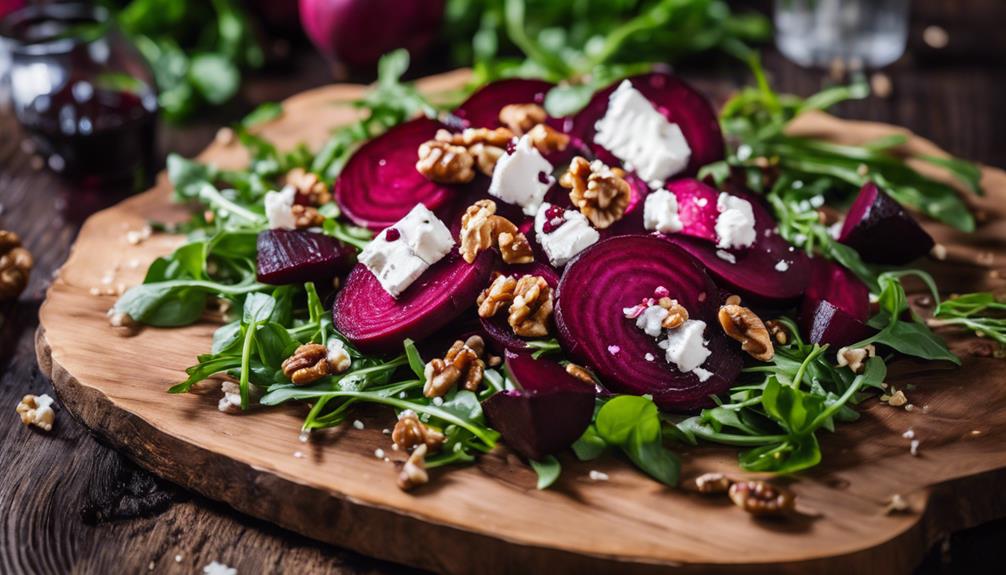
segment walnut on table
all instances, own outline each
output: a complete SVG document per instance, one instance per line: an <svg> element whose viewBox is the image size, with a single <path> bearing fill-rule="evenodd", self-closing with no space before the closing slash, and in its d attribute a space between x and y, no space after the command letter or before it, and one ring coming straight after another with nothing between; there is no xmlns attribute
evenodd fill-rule
<svg viewBox="0 0 1006 575"><path fill-rule="evenodd" d="M51 406L55 401L45 393L39 396L29 394L24 396L16 407L16 411L19 415L21 420L24 425L33 425L45 431L51 431L55 420L55 413Z"/></svg>

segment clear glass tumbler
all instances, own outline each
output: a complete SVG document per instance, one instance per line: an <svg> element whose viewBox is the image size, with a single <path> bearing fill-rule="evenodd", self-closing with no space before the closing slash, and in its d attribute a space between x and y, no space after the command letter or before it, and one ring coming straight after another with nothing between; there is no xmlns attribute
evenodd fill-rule
<svg viewBox="0 0 1006 575"><path fill-rule="evenodd" d="M827 67L838 61L852 68L879 68L894 62L904 53L907 37L909 0L775 0L774 17L777 47L789 59L802 66Z"/></svg>

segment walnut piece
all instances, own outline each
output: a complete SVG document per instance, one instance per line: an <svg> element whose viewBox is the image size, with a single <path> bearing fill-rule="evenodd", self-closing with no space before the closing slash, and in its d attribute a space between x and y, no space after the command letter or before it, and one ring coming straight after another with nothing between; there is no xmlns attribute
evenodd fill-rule
<svg viewBox="0 0 1006 575"><path fill-rule="evenodd" d="M661 322L661 327L665 329L675 329L681 326L689 319L689 315L687 309L680 305L677 300L664 296L658 302L659 305L668 311L668 313Z"/></svg>
<svg viewBox="0 0 1006 575"><path fill-rule="evenodd" d="M483 199L468 207L462 218L461 237L459 251L466 262L473 263L479 252L495 246L499 248L504 262L509 264L526 263L533 261L533 253L525 235L509 220L501 216L495 215L496 205L492 200Z"/></svg>
<svg viewBox="0 0 1006 575"><path fill-rule="evenodd" d="M324 218L316 208L311 206L305 206L300 204L296 204L291 207L291 212L295 221L295 225L297 229L305 229L317 227L321 227L324 223Z"/></svg>
<svg viewBox="0 0 1006 575"><path fill-rule="evenodd" d="M288 172L285 178L285 183L291 186L296 190L297 198L300 202L310 206L320 206L329 203L332 197L328 187L317 175L302 168L295 168Z"/></svg>
<svg viewBox="0 0 1006 575"><path fill-rule="evenodd" d="M701 475L695 479L695 484L698 491L704 494L714 494L727 493L734 481L722 473L711 472Z"/></svg>
<svg viewBox="0 0 1006 575"><path fill-rule="evenodd" d="M407 491L424 484L428 483L429 477L425 467L425 458L428 449L425 444L421 444L412 452L403 467L398 477L397 484L400 489Z"/></svg>
<svg viewBox="0 0 1006 575"><path fill-rule="evenodd" d="M523 104L508 104L501 109L499 115L499 121L510 129L515 135L520 136L530 131L533 127L546 121L547 117L547 113L544 108L537 104L529 103Z"/></svg>
<svg viewBox="0 0 1006 575"><path fill-rule="evenodd" d="M784 324L777 320L767 320L765 325L775 342L780 345L786 345L789 341L789 334L788 330Z"/></svg>
<svg viewBox="0 0 1006 575"><path fill-rule="evenodd" d="M512 276L500 274L496 276L492 283L479 295L477 301L479 318L489 318L495 316L504 306L508 306L513 302L515 289L518 281Z"/></svg>
<svg viewBox="0 0 1006 575"><path fill-rule="evenodd" d="M864 367L867 359L876 355L876 349L874 345L870 344L860 348L844 347L838 350L837 355L837 367L844 367L848 366L853 373L860 373Z"/></svg>
<svg viewBox="0 0 1006 575"><path fill-rule="evenodd" d="M34 425L45 431L51 431L55 420L55 413L51 406L54 401L49 395L43 394L39 396L29 394L24 396L16 407L16 411L19 415L24 425Z"/></svg>
<svg viewBox="0 0 1006 575"><path fill-rule="evenodd" d="M533 146L539 150L542 154L547 154L564 151L569 144L570 138L568 135L556 130L545 124L539 123L526 133Z"/></svg>
<svg viewBox="0 0 1006 575"><path fill-rule="evenodd" d="M777 516L791 512L795 506L795 493L783 487L773 485L760 480L734 482L729 488L729 496L735 505L756 516Z"/></svg>
<svg viewBox="0 0 1006 575"><path fill-rule="evenodd" d="M562 175L559 181L560 185L571 190L569 195L572 202L590 221L597 229L605 229L617 221L623 216L631 198L631 187L624 178L624 172L617 168L610 168L599 161L589 162L583 157L577 156L572 161L566 173Z"/></svg>
<svg viewBox="0 0 1006 575"><path fill-rule="evenodd" d="M398 447L408 450L419 445L425 445L431 453L439 450L446 437L440 432L425 425L421 422L416 413L411 410L406 410L401 413L392 433L392 439Z"/></svg>
<svg viewBox="0 0 1006 575"><path fill-rule="evenodd" d="M591 386L595 386L595 381L590 372L585 368L577 364L571 362L566 365L565 370L568 374L581 381Z"/></svg>
<svg viewBox="0 0 1006 575"><path fill-rule="evenodd" d="M486 175L491 176L497 161L505 152L506 147L513 137L513 133L507 128L490 129L486 128L468 128L459 133L454 133L441 129L435 135L435 140L467 149L468 153L472 156L479 171Z"/></svg>
<svg viewBox="0 0 1006 575"><path fill-rule="evenodd" d="M330 348L320 344L308 343L300 346L281 365L282 373L296 385L307 385L329 375L339 373L349 368L350 364L350 359L341 345L334 345Z"/></svg>
<svg viewBox="0 0 1006 575"><path fill-rule="evenodd" d="M754 358L760 361L770 361L774 356L774 348L768 331L761 319L751 310L738 304L726 304L720 307L718 318L720 323L726 334L737 341L741 342L742 349Z"/></svg>
<svg viewBox="0 0 1006 575"><path fill-rule="evenodd" d="M425 382L423 392L425 397L442 397L460 381L465 389L472 391L476 391L481 383L485 365L482 359L485 349L484 342L480 336L474 335L463 342L459 340L455 341L443 359L434 359L427 363L424 370Z"/></svg>
<svg viewBox="0 0 1006 575"><path fill-rule="evenodd" d="M15 232L0 229L0 301L17 298L28 284L33 263L33 259L29 251L22 246L20 238Z"/></svg>
<svg viewBox="0 0 1006 575"><path fill-rule="evenodd" d="M420 145L418 152L417 170L431 181L447 184L466 183L471 181L475 175L473 168L474 158L467 148L436 140L430 140Z"/></svg>
<svg viewBox="0 0 1006 575"><path fill-rule="evenodd" d="M525 275L518 280L514 289L514 299L509 309L508 322L516 335L524 337L542 337L548 335L548 322L553 310L553 300L552 289L542 276Z"/></svg>

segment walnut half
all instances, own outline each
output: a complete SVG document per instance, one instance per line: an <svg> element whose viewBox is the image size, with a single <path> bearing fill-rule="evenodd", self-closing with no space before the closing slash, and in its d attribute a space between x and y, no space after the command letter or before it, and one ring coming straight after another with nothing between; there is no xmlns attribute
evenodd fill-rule
<svg viewBox="0 0 1006 575"><path fill-rule="evenodd" d="M726 334L737 341L741 342L742 349L754 358L761 361L770 361L774 356L774 349L771 336L761 319L750 309L735 303L729 303L720 307L718 318L720 323Z"/></svg>
<svg viewBox="0 0 1006 575"><path fill-rule="evenodd" d="M465 389L472 391L476 391L481 383L485 365L482 358L485 350L485 344L480 336L474 335L463 342L459 340L455 341L443 359L436 358L427 363L424 370L425 382L423 392L425 397L442 397L460 381Z"/></svg>
<svg viewBox="0 0 1006 575"><path fill-rule="evenodd" d="M296 191L298 200L303 203L310 206L320 206L331 202L331 194L326 184L317 175L302 168L295 168L287 173L285 179L285 183L293 187Z"/></svg>
<svg viewBox="0 0 1006 575"><path fill-rule="evenodd" d="M530 263L533 259L533 253L525 235L514 224L504 217L495 214L496 204L491 200L483 199L468 207L462 218L459 251L466 262L473 263L480 252L491 247L498 247L505 263L512 264Z"/></svg>
<svg viewBox="0 0 1006 575"><path fill-rule="evenodd" d="M764 481L753 480L736 482L729 486L729 496L735 505L756 516L774 516L783 515L794 510L795 506L795 494L788 489L770 484Z"/></svg>
<svg viewBox="0 0 1006 575"><path fill-rule="evenodd" d="M513 302L509 309L508 322L513 329L515 334L524 337L543 337L548 335L548 321L553 311L553 297L551 288L543 277L527 275L520 278L515 285Z"/></svg>
<svg viewBox="0 0 1006 575"><path fill-rule="evenodd" d="M624 172L617 168L610 168L598 160L589 163L585 158L577 156L572 161L566 173L562 175L559 181L560 185L571 190L569 195L572 202L597 229L606 229L623 216L631 198L631 187L624 178Z"/></svg>
<svg viewBox="0 0 1006 575"><path fill-rule="evenodd" d="M309 342L298 347L290 357L283 361L281 365L282 372L295 385L307 385L329 375L339 373L349 368L351 361L341 345L327 346ZM334 339L333 343L339 341Z"/></svg>
<svg viewBox="0 0 1006 575"><path fill-rule="evenodd" d="M417 170L431 181L447 184L466 183L471 181L476 176L473 167L475 162L474 158L467 148L436 140L430 140L420 145L418 152Z"/></svg>
<svg viewBox="0 0 1006 575"><path fill-rule="evenodd" d="M419 445L425 445L429 451L438 451L446 438L442 433L423 424L414 411L406 410L401 413L392 433L392 439L398 447L408 450Z"/></svg>

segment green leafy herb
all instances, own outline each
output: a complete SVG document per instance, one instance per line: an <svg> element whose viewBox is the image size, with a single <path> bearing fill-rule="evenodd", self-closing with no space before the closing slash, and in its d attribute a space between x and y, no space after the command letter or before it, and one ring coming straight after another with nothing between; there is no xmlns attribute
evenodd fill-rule
<svg viewBox="0 0 1006 575"><path fill-rule="evenodd" d="M993 339L1001 345L1006 345L1006 304L993 294L988 292L979 292L961 295L940 302L935 311L934 315L935 319L929 323L935 326L955 326L967 329L982 337L987 337Z"/></svg>
<svg viewBox="0 0 1006 575"><path fill-rule="evenodd" d="M618 396L606 402L597 413L594 425L597 437L609 445L618 447L635 465L655 479L667 485L673 486L677 484L680 465L677 457L663 446L663 440L658 409L650 398L638 396Z"/></svg>
<svg viewBox="0 0 1006 575"><path fill-rule="evenodd" d="M546 489L552 485L559 477L561 473L561 465L557 458L551 455L547 455L542 461L529 460L529 464L534 470L538 476L537 489L542 490Z"/></svg>

